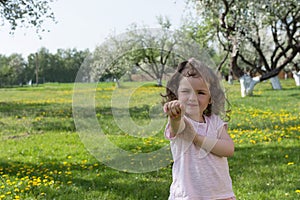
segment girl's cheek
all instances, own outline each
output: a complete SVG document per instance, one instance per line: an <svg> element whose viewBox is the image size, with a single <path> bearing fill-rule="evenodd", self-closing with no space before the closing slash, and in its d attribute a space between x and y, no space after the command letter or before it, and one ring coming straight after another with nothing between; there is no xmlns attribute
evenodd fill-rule
<svg viewBox="0 0 300 200"><path fill-rule="evenodd" d="M178 97L179 100L185 102L187 99L188 98L183 95L182 95Z"/></svg>

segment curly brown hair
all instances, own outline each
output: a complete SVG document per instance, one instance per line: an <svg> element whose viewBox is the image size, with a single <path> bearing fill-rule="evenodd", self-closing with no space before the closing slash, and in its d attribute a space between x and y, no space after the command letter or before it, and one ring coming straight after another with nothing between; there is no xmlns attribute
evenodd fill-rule
<svg viewBox="0 0 300 200"><path fill-rule="evenodd" d="M189 60L181 62L178 66L175 72L167 83L166 88L166 94L162 95L163 99L163 104L174 100L178 100L178 92L179 84L183 77L187 77L202 78L205 82L210 92L211 98L211 105L210 103L204 113L207 116L211 116L213 113L222 117L229 117L225 108L225 104L227 100L225 96L225 93L221 85L219 78L216 73L202 62L191 57Z"/></svg>

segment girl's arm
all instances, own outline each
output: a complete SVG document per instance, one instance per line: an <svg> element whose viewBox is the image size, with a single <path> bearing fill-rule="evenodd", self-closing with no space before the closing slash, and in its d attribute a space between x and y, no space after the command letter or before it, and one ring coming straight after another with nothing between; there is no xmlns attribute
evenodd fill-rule
<svg viewBox="0 0 300 200"><path fill-rule="evenodd" d="M184 111L184 106L177 100L166 103L164 106L164 111L169 117L170 135L170 137L175 137L176 135L177 134L182 132L185 128L184 117L183 119Z"/></svg>
<svg viewBox="0 0 300 200"><path fill-rule="evenodd" d="M172 138L176 136L177 134L182 132L185 128L185 124L183 118L184 117L178 117L178 119L174 119L170 117L169 118L170 133L170 137Z"/></svg>
<svg viewBox="0 0 300 200"><path fill-rule="evenodd" d="M225 130L225 126L221 131L220 136L219 138L212 138L198 135L195 135L193 142L196 146L204 149L209 152L221 157L228 157L233 156L234 152L234 144L232 140L228 134L226 128Z"/></svg>

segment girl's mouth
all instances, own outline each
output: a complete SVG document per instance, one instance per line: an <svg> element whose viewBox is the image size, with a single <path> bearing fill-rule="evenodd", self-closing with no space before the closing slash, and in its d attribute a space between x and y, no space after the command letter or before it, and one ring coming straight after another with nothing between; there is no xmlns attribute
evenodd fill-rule
<svg viewBox="0 0 300 200"><path fill-rule="evenodd" d="M188 103L187 105L186 103L186 106L193 107L198 107L200 105L196 104L192 104Z"/></svg>

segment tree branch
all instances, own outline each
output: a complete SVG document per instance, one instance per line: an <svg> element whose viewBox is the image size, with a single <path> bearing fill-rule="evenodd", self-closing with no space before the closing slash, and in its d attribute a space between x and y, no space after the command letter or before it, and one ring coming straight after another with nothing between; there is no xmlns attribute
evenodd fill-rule
<svg viewBox="0 0 300 200"><path fill-rule="evenodd" d="M227 59L229 54L228 50L226 54L227 55L225 55L219 64L218 63L217 70L215 71L220 71L223 65Z"/></svg>
<svg viewBox="0 0 300 200"><path fill-rule="evenodd" d="M150 73L148 71L141 67L139 63L136 63L136 66L144 72L152 78L155 79L157 78L155 77Z"/></svg>

